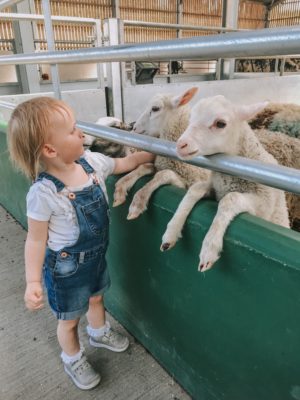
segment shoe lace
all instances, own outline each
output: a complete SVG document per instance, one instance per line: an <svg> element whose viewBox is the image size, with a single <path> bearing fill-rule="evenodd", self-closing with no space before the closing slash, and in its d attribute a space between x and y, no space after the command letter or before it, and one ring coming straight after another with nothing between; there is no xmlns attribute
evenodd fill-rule
<svg viewBox="0 0 300 400"><path fill-rule="evenodd" d="M85 357L80 360L74 363L73 365L77 363L77 365L75 365L74 372L80 374L78 375L82 375L84 371L90 368L90 366L88 362Z"/></svg>
<svg viewBox="0 0 300 400"><path fill-rule="evenodd" d="M114 330L109 329L105 334L105 338L107 338L107 340L114 344L114 343L118 341L118 333L113 331Z"/></svg>

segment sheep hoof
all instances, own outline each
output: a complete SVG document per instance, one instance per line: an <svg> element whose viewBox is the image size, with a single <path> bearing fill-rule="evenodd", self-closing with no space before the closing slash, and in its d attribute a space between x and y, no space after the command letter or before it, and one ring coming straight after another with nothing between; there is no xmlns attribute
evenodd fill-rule
<svg viewBox="0 0 300 400"><path fill-rule="evenodd" d="M169 249L170 245L169 243L164 243L160 246L160 250L163 251L167 251Z"/></svg>
<svg viewBox="0 0 300 400"><path fill-rule="evenodd" d="M139 215L139 213L135 213L131 212L127 215L127 220L131 220L136 219Z"/></svg>
<svg viewBox="0 0 300 400"><path fill-rule="evenodd" d="M199 272L204 272L210 269L211 269L211 268L213 264L213 262L208 262L204 264L199 264L198 269Z"/></svg>
<svg viewBox="0 0 300 400"><path fill-rule="evenodd" d="M167 243L162 243L160 247L160 250L163 252L169 250L173 247L175 243L171 243L165 242Z"/></svg>
<svg viewBox="0 0 300 400"><path fill-rule="evenodd" d="M125 199L117 199L119 200L114 200L113 205L111 206L116 207L124 203L125 201Z"/></svg>

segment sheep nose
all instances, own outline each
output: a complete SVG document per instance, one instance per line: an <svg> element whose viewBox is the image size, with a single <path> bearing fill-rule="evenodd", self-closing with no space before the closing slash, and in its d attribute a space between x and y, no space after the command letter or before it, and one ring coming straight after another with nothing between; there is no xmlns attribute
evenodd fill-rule
<svg viewBox="0 0 300 400"><path fill-rule="evenodd" d="M177 144L177 148L181 150L182 149L186 148L188 146L187 142L183 141L178 141Z"/></svg>

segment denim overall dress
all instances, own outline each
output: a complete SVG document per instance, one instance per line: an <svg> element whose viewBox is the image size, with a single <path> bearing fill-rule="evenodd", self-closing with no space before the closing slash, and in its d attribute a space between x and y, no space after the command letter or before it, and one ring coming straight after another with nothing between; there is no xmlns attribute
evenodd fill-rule
<svg viewBox="0 0 300 400"><path fill-rule="evenodd" d="M105 257L108 244L109 230L109 208L104 194L97 179L94 177L92 185L75 192L69 192L68 196L76 212L80 233L77 241L73 246L65 247L58 251L54 251L47 247L43 271L45 285L47 289L48 299L51 308L58 319L69 320L76 319L88 311L89 297L103 293L110 285L110 280ZM39 175L38 180L45 178L52 181L59 192L65 187L64 183L48 173L43 172ZM86 160L82 158L76 162L83 167L87 174L91 174L95 171Z"/></svg>

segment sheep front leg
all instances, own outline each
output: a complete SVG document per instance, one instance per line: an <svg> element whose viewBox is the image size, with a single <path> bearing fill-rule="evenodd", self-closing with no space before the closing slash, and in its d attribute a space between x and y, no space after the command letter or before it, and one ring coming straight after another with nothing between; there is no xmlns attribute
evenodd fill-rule
<svg viewBox="0 0 300 400"><path fill-rule="evenodd" d="M202 246L200 254L200 262L198 268L199 271L204 272L211 268L214 263L218 260L223 247L223 237L228 226L234 217L243 212L248 212L255 216L256 212L255 212L258 196L254 194L248 193L231 192L225 195L219 202L217 213L208 232L205 237Z"/></svg>
<svg viewBox="0 0 300 400"><path fill-rule="evenodd" d="M178 207L174 215L167 225L167 228L162 238L161 251L166 251L173 247L181 236L181 232L185 222L189 214L196 203L202 198L209 193L210 189L210 182L208 181L206 182L197 182L191 186L183 198Z"/></svg>
<svg viewBox="0 0 300 400"><path fill-rule="evenodd" d="M180 188L185 188L185 185L181 178L174 172L171 170L163 170L156 173L153 179L137 192L134 197L130 206L129 211L127 218L129 220L137 218L141 214L146 210L149 200L152 194L155 190L161 186L169 184L176 186Z"/></svg>
<svg viewBox="0 0 300 400"><path fill-rule="evenodd" d="M155 172L155 168L154 164L150 163L146 163L141 165L123 177L119 179L115 186L114 197L113 207L119 206L121 204L125 202L128 191L131 189L138 179L144 176L153 174Z"/></svg>

